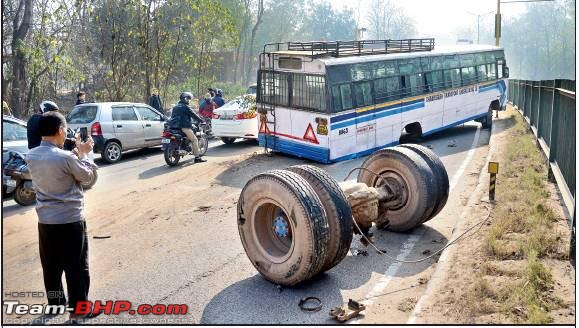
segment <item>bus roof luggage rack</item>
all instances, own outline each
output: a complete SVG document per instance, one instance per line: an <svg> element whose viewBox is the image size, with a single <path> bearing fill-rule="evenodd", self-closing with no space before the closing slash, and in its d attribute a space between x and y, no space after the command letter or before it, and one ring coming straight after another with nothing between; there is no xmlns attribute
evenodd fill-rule
<svg viewBox="0 0 579 328"><path fill-rule="evenodd" d="M382 54L419 52L433 51L434 47L434 38L421 38L423 39L377 40L345 41L323 41L301 42L273 43L264 45L264 53L281 52L295 52L300 54L310 56L314 58L323 57L327 55L334 57L343 57Z"/></svg>

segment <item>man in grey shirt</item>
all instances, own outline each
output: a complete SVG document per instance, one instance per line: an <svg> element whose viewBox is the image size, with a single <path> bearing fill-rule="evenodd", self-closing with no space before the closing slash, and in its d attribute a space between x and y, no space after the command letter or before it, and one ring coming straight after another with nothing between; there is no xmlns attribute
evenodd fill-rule
<svg viewBox="0 0 579 328"><path fill-rule="evenodd" d="M94 164L87 160L87 156L94 144L91 138L84 142L77 140L76 149L78 156L62 149L67 135L66 119L59 112L47 112L39 120L39 128L42 139L41 145L33 149L27 154L27 161L37 196L36 210L38 216L39 248L45 287L50 305L65 305L66 301L62 284L62 273L65 273L69 298L69 307L76 308L78 301L87 301L90 282L88 263L88 242L84 212L83 190L80 183L91 181ZM71 319L77 319L81 316L71 313Z"/></svg>

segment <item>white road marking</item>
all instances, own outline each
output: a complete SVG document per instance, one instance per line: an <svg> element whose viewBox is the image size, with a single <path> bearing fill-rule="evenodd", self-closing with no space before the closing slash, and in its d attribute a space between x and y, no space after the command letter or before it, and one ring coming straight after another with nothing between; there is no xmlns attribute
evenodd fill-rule
<svg viewBox="0 0 579 328"><path fill-rule="evenodd" d="M471 160L476 150L476 147L478 144L479 139L480 135L480 126L477 126L477 130L476 130L472 145L467 154L467 156L457 171L454 175L452 181L451 179L449 190L449 194L455 188L467 167Z"/></svg>
<svg viewBox="0 0 579 328"><path fill-rule="evenodd" d="M392 279L397 273L403 263L399 262L395 262L391 265L390 265L383 275L374 286L370 292L364 297L368 301L363 302L366 306L367 310L374 302L373 298L382 294ZM480 126L477 127L473 141L465 159L459 168L455 173L450 183L449 194L457 185L473 157L479 141L480 133ZM418 233L410 235L407 240L403 243L401 252L397 257L398 260L405 260L424 233L425 229L421 229ZM364 318L349 321L348 324L361 324ZM443 256L446 258L444 251L440 259L441 261ZM413 311L413 315L410 319L415 318ZM419 304L416 305L415 310L417 309ZM409 320L408 323L414 323Z"/></svg>
<svg viewBox="0 0 579 328"><path fill-rule="evenodd" d="M415 324L417 318L422 311L422 307L426 301L426 295L430 295L434 287L432 283L429 283L425 292L421 296L416 305L412 313L407 322L407 324ZM431 282L439 279L439 277L442 273L442 269L443 265L447 260L449 252L449 248L447 248L441 255L437 264L435 271L429 280ZM461 230L460 223L464 222L463 218L463 214L462 212L453 229L453 233L450 240L453 240L457 237ZM478 127L476 132L475 139L473 142L473 146L469 151L466 158L470 161L474 153L475 145L476 147L475 140L476 142L480 131L480 127ZM461 166L455 175L455 178L459 172L462 174L466 168L466 167ZM453 183L450 187L451 191L456 184L458 180L453 179ZM479 176L479 182L483 178ZM487 156L487 162L489 159L487 154ZM490 155L490 149L488 154Z"/></svg>

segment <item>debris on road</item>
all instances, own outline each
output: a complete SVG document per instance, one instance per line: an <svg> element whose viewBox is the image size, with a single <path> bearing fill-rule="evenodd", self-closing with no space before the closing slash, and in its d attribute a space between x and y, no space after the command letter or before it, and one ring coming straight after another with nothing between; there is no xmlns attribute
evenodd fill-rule
<svg viewBox="0 0 579 328"><path fill-rule="evenodd" d="M206 212L210 210L211 208L211 206L201 206L197 207L194 211L195 212Z"/></svg>
<svg viewBox="0 0 579 328"><path fill-rule="evenodd" d="M422 253L423 255L427 255L431 253L431 250L427 249L428 250L424 250Z"/></svg>
<svg viewBox="0 0 579 328"><path fill-rule="evenodd" d="M386 254L387 252L387 250L385 249L380 249L375 251L379 254Z"/></svg>
<svg viewBox="0 0 579 328"><path fill-rule="evenodd" d="M348 308L353 311L348 313L343 307L336 307L330 310L329 315L339 322L343 323L356 317L363 311L366 309L365 305L359 302L349 299Z"/></svg>
<svg viewBox="0 0 579 328"><path fill-rule="evenodd" d="M365 250L352 250L352 255L355 256L368 256L368 252Z"/></svg>
<svg viewBox="0 0 579 328"><path fill-rule="evenodd" d="M456 147L457 145L455 140L453 139L449 141L448 146L449 147Z"/></svg>
<svg viewBox="0 0 579 328"><path fill-rule="evenodd" d="M423 278L419 278L418 283L422 285L427 283L428 282L428 278L422 277Z"/></svg>
<svg viewBox="0 0 579 328"><path fill-rule="evenodd" d="M93 239L106 239L111 238L111 235L107 235L103 236L93 236Z"/></svg>
<svg viewBox="0 0 579 328"><path fill-rule="evenodd" d="M311 296L301 299L300 300L298 304L301 310L309 312L316 312L322 309L322 303L320 299L316 297ZM309 302L314 304L307 306L309 305L305 304Z"/></svg>

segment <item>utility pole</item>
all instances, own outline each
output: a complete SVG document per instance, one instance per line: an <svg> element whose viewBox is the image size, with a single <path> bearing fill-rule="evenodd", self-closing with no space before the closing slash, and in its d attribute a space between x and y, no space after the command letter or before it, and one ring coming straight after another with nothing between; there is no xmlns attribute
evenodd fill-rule
<svg viewBox="0 0 579 328"><path fill-rule="evenodd" d="M480 44L480 22L481 18L485 16L494 12L495 11L492 11L480 14L474 13L467 11L466 12L466 13L477 17L477 44Z"/></svg>
<svg viewBox="0 0 579 328"><path fill-rule="evenodd" d="M495 18L495 30L496 46L498 47L500 43L501 31L501 18L500 7L501 1L499 0L497 0L497 12Z"/></svg>
<svg viewBox="0 0 579 328"><path fill-rule="evenodd" d="M497 0L497 11L495 17L495 30L496 46L500 46L501 28L501 16L500 7L501 3L505 4L510 3L521 3L542 2L552 2L556 0L519 0L505 1Z"/></svg>

